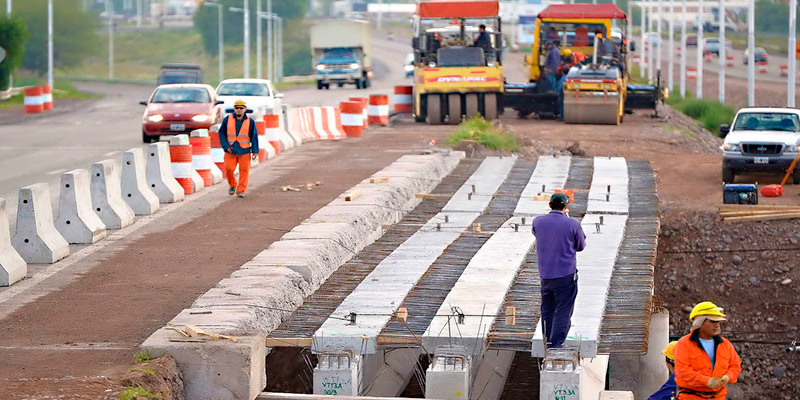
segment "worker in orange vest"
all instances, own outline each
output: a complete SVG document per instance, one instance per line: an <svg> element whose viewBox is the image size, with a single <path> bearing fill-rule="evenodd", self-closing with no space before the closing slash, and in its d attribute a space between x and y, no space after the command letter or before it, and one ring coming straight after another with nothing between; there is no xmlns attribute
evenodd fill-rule
<svg viewBox="0 0 800 400"><path fill-rule="evenodd" d="M722 308L709 301L704 301L696 305L690 314L690 319L692 326L691 332L680 339L674 349L675 363L675 378L678 388L678 400L725 400L727 391L726 384L736 382L742 370L740 358L730 341L721 336L721 323L727 320Z"/></svg>
<svg viewBox="0 0 800 400"><path fill-rule="evenodd" d="M239 198L244 198L248 184L251 159L255 160L259 152L257 132L254 121L246 115L247 104L242 100L237 100L234 104L234 114L225 116L219 129L220 144L224 152L224 170L230 187L229 195L237 194ZM235 174L237 163L239 168L239 177L238 186Z"/></svg>

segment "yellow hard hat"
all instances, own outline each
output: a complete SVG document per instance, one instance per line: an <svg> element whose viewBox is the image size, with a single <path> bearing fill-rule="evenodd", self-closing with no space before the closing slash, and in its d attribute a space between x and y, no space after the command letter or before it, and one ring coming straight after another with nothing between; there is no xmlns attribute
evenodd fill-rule
<svg viewBox="0 0 800 400"><path fill-rule="evenodd" d="M564 56L570 56L572 52L571 49L568 48L564 50Z"/></svg>
<svg viewBox="0 0 800 400"><path fill-rule="evenodd" d="M712 320L716 320L721 321L725 320L726 316L723 312L723 308L719 307L713 303L709 301L705 301L695 305L691 312L689 317L690 321L694 319L699 316L704 316L711 317Z"/></svg>
<svg viewBox="0 0 800 400"><path fill-rule="evenodd" d="M676 346L678 342L676 341L671 341L667 346L662 352L668 359L673 360L675 359L674 354L674 349Z"/></svg>
<svg viewBox="0 0 800 400"><path fill-rule="evenodd" d="M236 100L234 104L234 108L236 106L242 106L246 107L247 106L245 101L240 99L238 100Z"/></svg>

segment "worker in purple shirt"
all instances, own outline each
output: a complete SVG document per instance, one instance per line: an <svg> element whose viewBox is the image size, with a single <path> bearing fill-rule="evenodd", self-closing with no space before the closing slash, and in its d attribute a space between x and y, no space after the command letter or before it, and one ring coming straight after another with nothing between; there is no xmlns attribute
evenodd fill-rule
<svg viewBox="0 0 800 400"><path fill-rule="evenodd" d="M541 316L548 347L561 347L565 341L571 325L571 319L578 290L578 281L576 253L583 250L586 245L586 237L579 222L568 217L567 210L569 199L564 193L556 193L550 197L549 205L551 209L550 213L536 217L532 223L532 231L536 238L539 275L541 282Z"/></svg>

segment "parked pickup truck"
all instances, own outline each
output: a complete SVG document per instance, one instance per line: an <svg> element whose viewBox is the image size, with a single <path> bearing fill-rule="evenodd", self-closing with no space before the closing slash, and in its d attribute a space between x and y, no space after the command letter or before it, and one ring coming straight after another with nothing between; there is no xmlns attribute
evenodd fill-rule
<svg viewBox="0 0 800 400"><path fill-rule="evenodd" d="M723 155L722 180L726 183L734 183L736 174L747 171L773 171L784 175L798 153L798 142L800 138L800 110L789 108L743 108L738 111L731 126L725 125L720 125L720 132L725 135L724 142L721 148ZM793 170L792 179L794 184L800 184L800 165Z"/></svg>

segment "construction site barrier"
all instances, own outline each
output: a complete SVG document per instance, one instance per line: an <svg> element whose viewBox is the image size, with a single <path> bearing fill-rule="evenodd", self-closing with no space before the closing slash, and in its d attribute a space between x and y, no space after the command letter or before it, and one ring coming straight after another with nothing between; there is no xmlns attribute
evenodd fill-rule
<svg viewBox="0 0 800 400"><path fill-rule="evenodd" d="M376 94L369 96L368 113L369 124L373 124L386 126L389 122L389 104L387 95Z"/></svg>
<svg viewBox="0 0 800 400"><path fill-rule="evenodd" d="M728 67L733 67L735 63L734 62L734 57L730 55L728 55L727 57L726 55L726 60L725 65Z"/></svg>
<svg viewBox="0 0 800 400"><path fill-rule="evenodd" d="M293 128L289 123L289 115L291 108L291 106L287 104L282 104L282 112L280 116L281 132L281 142L284 150L302 145L302 137Z"/></svg>
<svg viewBox="0 0 800 400"><path fill-rule="evenodd" d="M274 150L275 155L280 154L282 150L282 146L280 138L280 115L276 114L271 114L263 116L264 122L264 147L271 146Z"/></svg>
<svg viewBox="0 0 800 400"><path fill-rule="evenodd" d="M362 113L363 117L362 121L364 129L369 127L368 110L368 98L358 97L349 97L347 101L354 102L359 102L362 106Z"/></svg>
<svg viewBox="0 0 800 400"><path fill-rule="evenodd" d="M121 182L122 194L124 200L136 215L150 215L156 212L160 207L159 199L147 184L145 160L144 154L142 148L134 148L127 151L123 154L123 158Z"/></svg>
<svg viewBox="0 0 800 400"><path fill-rule="evenodd" d="M224 151L221 146L219 138L219 133L220 124L214 124L209 130L210 146L210 150L212 158L212 161L217 167L220 171L224 169Z"/></svg>
<svg viewBox="0 0 800 400"><path fill-rule="evenodd" d="M635 65L640 65L641 63L641 57L638 55L634 55L632 61ZM394 107L397 108L397 105Z"/></svg>
<svg viewBox="0 0 800 400"><path fill-rule="evenodd" d="M403 86L394 86L394 113L413 113L412 101L413 91L413 86L401 85Z"/></svg>
<svg viewBox="0 0 800 400"><path fill-rule="evenodd" d="M51 264L69 256L69 245L56 229L54 223L48 186L44 183L37 183L20 189L19 193L15 235L10 242L23 259L30 264Z"/></svg>
<svg viewBox="0 0 800 400"><path fill-rule="evenodd" d="M176 135L171 138L169 142L169 151L173 176L175 179L183 188L186 195L194 193L195 189L192 179L194 170L192 164L192 153L191 146L186 135Z"/></svg>
<svg viewBox="0 0 800 400"><path fill-rule="evenodd" d="M345 133L349 137L362 137L364 125L363 118L363 104L359 102L351 102L341 102L340 107L342 125Z"/></svg>
<svg viewBox="0 0 800 400"><path fill-rule="evenodd" d="M159 143L150 144L147 150L146 176L148 185L158 198L160 203L173 203L183 200L185 195L184 190L174 177L171 165L169 147L168 143L164 142L157 142Z"/></svg>
<svg viewBox="0 0 800 400"><path fill-rule="evenodd" d="M11 244L10 231L5 199L0 198L0 286L9 286L22 279L27 275L27 264L17 251Z"/></svg>
<svg viewBox="0 0 800 400"><path fill-rule="evenodd" d="M341 133L336 130L335 121L331 125L331 119L329 116L330 109L325 107L312 107L311 109L313 126L314 131L324 140L338 140L342 138Z"/></svg>
<svg viewBox="0 0 800 400"><path fill-rule="evenodd" d="M53 110L53 104L52 89L50 85L45 85L41 87L42 89L42 96L43 110Z"/></svg>
<svg viewBox="0 0 800 400"><path fill-rule="evenodd" d="M686 73L688 79L692 80L696 80L697 78L697 69L695 68L687 68Z"/></svg>
<svg viewBox="0 0 800 400"><path fill-rule="evenodd" d="M346 138L341 122L341 113L337 108L330 106L326 106L321 108L323 123L323 129L328 133L329 137L335 140Z"/></svg>
<svg viewBox="0 0 800 400"><path fill-rule="evenodd" d="M25 104L24 113L39 113L43 112L44 108L43 103L43 99L41 87L31 87L23 89L24 95L24 106Z"/></svg>
<svg viewBox="0 0 800 400"><path fill-rule="evenodd" d="M92 209L89 171L82 169L78 169L62 174L61 181L58 211L58 215L54 222L54 226L65 240L71 244L91 244L103 239L107 236L106 227L99 217Z"/></svg>
<svg viewBox="0 0 800 400"><path fill-rule="evenodd" d="M676 49L676 53L675 51L676 56L680 56L682 51L682 47L681 46L677 46Z"/></svg>
<svg viewBox="0 0 800 400"><path fill-rule="evenodd" d="M92 205L94 210L103 222L107 229L122 229L132 224L134 220L135 215L133 211L122 198L121 189L121 171L119 161L108 159L93 164L91 168L91 189Z"/></svg>
<svg viewBox="0 0 800 400"><path fill-rule="evenodd" d="M762 74L766 74L768 71L768 65L766 61L760 61L758 65L758 72Z"/></svg>
<svg viewBox="0 0 800 400"><path fill-rule="evenodd" d="M704 53L704 58L705 62L711 62L713 59L713 54L709 52L705 52L707 53Z"/></svg>
<svg viewBox="0 0 800 400"><path fill-rule="evenodd" d="M788 77L788 65L780 65L780 76L783 77Z"/></svg>
<svg viewBox="0 0 800 400"><path fill-rule="evenodd" d="M267 158L265 143L266 145L265 132L265 119L263 114L255 114L252 118L255 124L257 133L259 151L258 156L258 161L261 162L265 161L268 157Z"/></svg>
<svg viewBox="0 0 800 400"><path fill-rule="evenodd" d="M192 153L192 164L193 168L201 177L205 186L211 186L213 183L213 178L211 170L213 165L211 157L211 153L210 140L208 130L204 129L199 129L191 132L189 140L191 145Z"/></svg>

